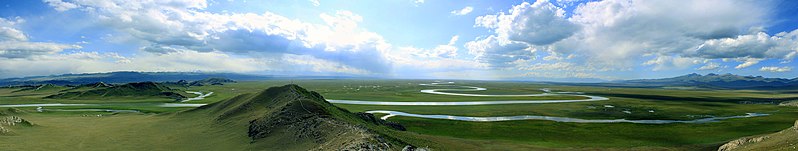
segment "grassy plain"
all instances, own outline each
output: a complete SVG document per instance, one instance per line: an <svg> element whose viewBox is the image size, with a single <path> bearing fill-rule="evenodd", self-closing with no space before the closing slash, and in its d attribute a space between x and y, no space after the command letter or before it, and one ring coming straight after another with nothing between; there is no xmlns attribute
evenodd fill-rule
<svg viewBox="0 0 798 151"><path fill-rule="evenodd" d="M465 150L480 149L503 150L556 149L597 149L602 148L656 150L666 149L687 150L713 150L723 143L740 137L775 132L791 126L798 117L798 108L774 105L781 101L798 100L798 93L791 91L721 90L700 89L693 90L572 86L564 86L525 82L479 81L454 81L456 85L476 86L489 89L485 91L458 93L491 94L528 94L541 93L541 88L547 88L557 91L583 92L587 94L608 97L608 101L568 103L459 106L408 106L336 105L354 112L373 110L392 110L420 114L442 114L468 116L492 116L537 115L597 119L665 119L688 120L712 116L734 116L752 112L772 114L764 117L733 119L715 123L697 124L635 124L623 123L601 124L567 123L534 120L495 122L471 122L400 117L393 117L388 120L397 122L408 128L407 132L387 132L411 143L423 145L442 150ZM14 129L20 134L13 136L0 136L0 148L19 149L40 146L44 149L82 149L110 150L119 148L148 150L167 147L189 150L205 147L220 149L252 149L245 143L229 143L233 140L247 139L226 133L239 133L218 130L203 120L186 118L175 118L170 115L189 108L163 108L133 104L144 102L174 102L168 99L115 98L104 100L66 100L41 98L59 91L23 92L13 92L19 89L1 88L0 93L0 104L43 103L92 103L105 105L82 107L47 107L70 109L84 108L129 109L139 110L145 113L127 113L115 114L95 112L78 113L52 112L37 113L33 108L21 108L29 113L20 116L36 124L34 127ZM223 85L177 88L186 91L215 92L204 100L189 101L184 103L209 103L216 102L242 94L257 92L270 87L293 83L319 93L328 99L384 101L479 101L502 100L569 99L581 99L581 97L563 96L545 98L537 97L464 97L419 93L423 89L441 89L458 87L434 86L422 86L417 84L434 82L434 80L271 80L267 81L248 81ZM86 117L102 113L102 117Z"/></svg>

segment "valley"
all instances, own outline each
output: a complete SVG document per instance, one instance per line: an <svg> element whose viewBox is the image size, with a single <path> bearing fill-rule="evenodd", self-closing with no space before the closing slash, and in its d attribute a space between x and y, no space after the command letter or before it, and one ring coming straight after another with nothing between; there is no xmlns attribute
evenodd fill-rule
<svg viewBox="0 0 798 151"><path fill-rule="evenodd" d="M457 150L483 148L506 150L547 149L560 150L576 150L605 148L655 150L664 149L687 150L714 150L728 141L747 136L775 132L792 126L798 116L798 108L763 104L740 104L739 99L775 101L796 99L798 94L750 90L710 90L694 91L648 88L618 88L579 86L566 86L527 82L475 81L452 80L448 85L429 86L434 80L268 80L264 81L241 81L219 85L185 86L172 86L167 90L185 93L187 98L176 100L159 96L153 96L138 100L128 100L124 97L81 99L60 99L46 97L72 88L61 88L33 93L18 91L25 88L3 88L1 98L16 98L0 101L0 109L13 109L22 112L15 115L32 123L36 126L12 128L14 135L0 136L6 148L28 148L25 142L42 140L67 147L73 140L62 138L45 138L41 136L51 133L63 136L83 136L96 143L108 141L86 136L96 134L121 135L133 139L143 139L124 144L110 144L109 148L135 148L134 143L163 144L152 148L179 147L187 149L206 146L176 145L182 142L190 144L203 142L219 144L220 149L235 146L244 150L272 143L280 139L265 137L267 143L232 142L232 140L247 140L246 121L216 123L211 113L193 113L216 105L197 106L231 101L270 88L292 83L315 92L334 105L351 112L373 113L374 117L401 124L407 131L399 131L377 125L368 127L376 130L378 136L390 136L400 144L427 147L438 150ZM348 103L335 100L354 100L370 102L418 103L413 105ZM72 131L81 127L95 129L96 133L80 134ZM127 129L131 131L147 131L147 133L134 133L116 132L115 129ZM239 130L219 129L236 124ZM13 104L41 104L24 106L10 106ZM456 103L483 102L479 104L456 104ZM412 115L435 115L435 118ZM313 140L304 146L314 146ZM429 103L455 103L444 105ZM253 114L245 117L254 117L259 114ZM49 103L61 105L40 105ZM244 111L253 109L235 109ZM82 123L73 125L69 122ZM506 102L497 104L489 102ZM166 127L156 125L171 125Z"/></svg>

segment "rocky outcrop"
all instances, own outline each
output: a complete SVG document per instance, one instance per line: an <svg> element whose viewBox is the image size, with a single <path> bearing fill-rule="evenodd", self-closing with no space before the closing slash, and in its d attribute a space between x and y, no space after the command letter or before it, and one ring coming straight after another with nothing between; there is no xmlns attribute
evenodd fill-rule
<svg viewBox="0 0 798 151"><path fill-rule="evenodd" d="M10 128L10 127L17 126L33 126L33 124L26 120L17 116L0 116L0 135L9 135L13 134L13 132Z"/></svg>
<svg viewBox="0 0 798 151"><path fill-rule="evenodd" d="M795 101L788 101L782 102L778 105L781 106L797 107L798 107L798 100L793 100Z"/></svg>
<svg viewBox="0 0 798 151"><path fill-rule="evenodd" d="M769 138L768 136L760 136L758 137L748 137L742 138L735 140L729 142L721 146L718 150L719 151L730 151L736 149L741 146L748 144L761 142Z"/></svg>

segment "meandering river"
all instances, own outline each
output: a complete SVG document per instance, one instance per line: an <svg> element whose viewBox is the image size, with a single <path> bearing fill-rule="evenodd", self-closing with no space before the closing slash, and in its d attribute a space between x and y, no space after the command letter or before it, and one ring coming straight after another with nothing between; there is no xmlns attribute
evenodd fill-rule
<svg viewBox="0 0 798 151"><path fill-rule="evenodd" d="M426 101L414 102L371 101L357 100L343 100L329 99L328 102L340 104L377 105L417 106L460 105L482 105L505 104L527 104L550 103L559 103L580 102L609 100L609 98L589 95L585 95L580 92L553 92L549 89L540 89L545 93L533 94L521 94L503 95L481 94L455 93L456 92L485 91L486 88L471 86L461 86L453 85L455 82L441 83L418 84L424 86L439 86L460 87L464 89L431 89L419 90L422 93L457 96L486 97L534 97L560 95L585 97L588 99L566 100L504 100L482 101L454 102L430 102ZM747 113L746 115L722 117L713 117L691 120L638 120L616 119L585 119L565 117L530 115L505 116L483 117L460 116L452 115L432 115L416 114L397 111L381 110L373 110L366 113L375 113L388 114L380 118L384 120L396 116L416 117L420 118L439 119L482 122L507 121L516 120L544 120L560 122L591 123L628 123L651 124L686 123L702 123L715 122L727 119L756 117L769 115L770 114L752 113Z"/></svg>
<svg viewBox="0 0 798 151"><path fill-rule="evenodd" d="M0 107L41 107L39 109L42 111L89 111L112 112L140 112L136 110L120 110L98 109L43 109L42 107L56 107L79 106L89 106L93 107L114 106L131 106L154 107L199 107L207 104L200 104L178 103L112 103L90 104L75 104L53 103L46 103L42 104L18 104L0 105ZM188 98L179 102L184 102L196 100L201 100L213 94L213 91L206 94L199 92L189 91L185 91L188 93L197 94L197 97Z"/></svg>

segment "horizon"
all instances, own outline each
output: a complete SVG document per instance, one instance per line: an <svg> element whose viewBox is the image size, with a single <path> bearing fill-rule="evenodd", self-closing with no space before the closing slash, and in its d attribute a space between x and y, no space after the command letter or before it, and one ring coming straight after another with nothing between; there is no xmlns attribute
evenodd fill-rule
<svg viewBox="0 0 798 151"><path fill-rule="evenodd" d="M798 51L798 1L683 1L675 2L606 0L602 1L572 1L550 0L528 1L432 1L416 0L359 2L306 0L284 2L191 0L137 2L105 1L44 0L40 1L4 1L0 4L0 63L0 79L87 73L102 73L123 71L144 72L189 72L234 73L256 75L371 77L389 79L440 79L563 82L573 82L668 78L695 73L706 75L710 73L794 79L798 73L795 69Z"/></svg>
<svg viewBox="0 0 798 151"><path fill-rule="evenodd" d="M723 76L724 75L729 75L745 77L757 77L781 79L789 80L798 79L798 76L792 78L788 77L783 78L779 77L767 77L759 75L741 75L730 73L706 73L708 74L692 73L668 77L648 78L627 79L613 80L609 80L593 79L577 81L565 81L549 80L545 81L541 80L525 79L469 79L447 78L404 78L382 77L351 76L343 75L283 75L254 74L227 72L217 72L195 71L184 72L174 71L153 71L149 72L139 71L114 71L110 72L97 72L75 73L56 74L50 75L30 76L22 77L0 78L0 80L23 79L45 77L55 77L71 75L90 75L99 74L122 73L186 73L209 74L234 74L246 76L256 76L278 78L276 79L285 78L297 78L320 79L351 79L355 78L366 79L395 80L448 80L471 81L504 81L511 82L509 81L530 82L553 83L597 83L614 82L632 80L664 79L669 78L673 78L692 75L706 76L715 75ZM314 78L307 78L309 77L316 77Z"/></svg>

